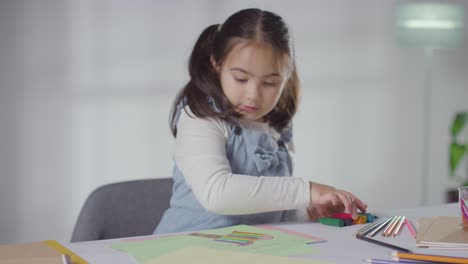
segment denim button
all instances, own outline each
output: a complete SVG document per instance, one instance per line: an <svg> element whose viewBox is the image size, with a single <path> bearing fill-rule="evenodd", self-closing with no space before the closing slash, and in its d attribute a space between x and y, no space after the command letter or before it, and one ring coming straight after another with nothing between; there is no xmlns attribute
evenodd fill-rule
<svg viewBox="0 0 468 264"><path fill-rule="evenodd" d="M241 127L236 125L234 129L234 133L237 135L241 135L242 133L242 128Z"/></svg>

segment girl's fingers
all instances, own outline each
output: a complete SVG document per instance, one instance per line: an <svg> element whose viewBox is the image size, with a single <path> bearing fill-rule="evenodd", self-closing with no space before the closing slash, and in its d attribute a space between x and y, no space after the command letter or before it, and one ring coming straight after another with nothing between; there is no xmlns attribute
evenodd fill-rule
<svg viewBox="0 0 468 264"><path fill-rule="evenodd" d="M353 194L349 192L343 190L335 189L330 189L321 195L317 200L316 206L318 206L317 211L320 217L326 217L331 215L332 213L343 212L347 213L351 215L353 219L357 219L358 215L358 210L362 212L366 212L367 205L358 198Z"/></svg>
<svg viewBox="0 0 468 264"><path fill-rule="evenodd" d="M366 204L359 199L356 199L356 202L355 200L357 208L362 212L366 212L367 206L367 204Z"/></svg>
<svg viewBox="0 0 468 264"><path fill-rule="evenodd" d="M349 213L352 215L353 219L357 219L358 216L357 207L356 201L357 199L354 195L350 193L346 193L346 195L350 203L350 206Z"/></svg>
<svg viewBox="0 0 468 264"><path fill-rule="evenodd" d="M359 199L351 193L347 192L343 192L341 198L342 201L345 207L345 212L351 214L353 219L357 219L358 215L358 207L361 211L365 212L365 207L361 200Z"/></svg>
<svg viewBox="0 0 468 264"><path fill-rule="evenodd" d="M343 205L344 207L344 212L352 215L352 218L355 219L357 218L357 211L355 208L353 211L354 198L347 193L348 192L341 191L337 193L337 194L340 199L340 201Z"/></svg>
<svg viewBox="0 0 468 264"><path fill-rule="evenodd" d="M367 204L366 204L352 194L349 193L348 195L350 198L350 199L352 202L350 210L348 213L351 213L353 216L353 220L355 216L357 219L358 211L365 213L367 208Z"/></svg>
<svg viewBox="0 0 468 264"><path fill-rule="evenodd" d="M328 211L329 210L325 207L319 207L318 210L317 210L320 217L327 217L329 216Z"/></svg>
<svg viewBox="0 0 468 264"><path fill-rule="evenodd" d="M318 212L316 208L312 207L308 207L307 210L308 215L310 220L315 220L319 218L320 217Z"/></svg>

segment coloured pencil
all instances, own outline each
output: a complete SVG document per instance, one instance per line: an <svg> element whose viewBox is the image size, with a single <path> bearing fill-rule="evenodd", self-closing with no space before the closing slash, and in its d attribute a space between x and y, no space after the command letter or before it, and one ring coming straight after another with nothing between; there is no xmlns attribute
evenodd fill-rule
<svg viewBox="0 0 468 264"><path fill-rule="evenodd" d="M397 217L398 216L393 216L395 217L392 217L390 222L387 225L381 234L382 236L386 236L386 234L391 227L392 227L394 222L396 221Z"/></svg>
<svg viewBox="0 0 468 264"><path fill-rule="evenodd" d="M442 263L461 264L468 264L468 258L454 257L438 255L418 254L414 253L392 252L391 255L393 257L404 260L412 260L429 261Z"/></svg>
<svg viewBox="0 0 468 264"><path fill-rule="evenodd" d="M460 201L461 213L464 218L464 219L468 220L468 206L467 206L465 201L460 196Z"/></svg>
<svg viewBox="0 0 468 264"><path fill-rule="evenodd" d="M390 236L392 233L395 227L399 221L400 220L400 216L395 216L394 221L392 221L389 225L384 231L382 234L384 236Z"/></svg>
<svg viewBox="0 0 468 264"><path fill-rule="evenodd" d="M358 239L378 245L396 250L403 252L412 252L408 249L403 248L390 244L377 240L357 234L357 235L354 236Z"/></svg>
<svg viewBox="0 0 468 264"><path fill-rule="evenodd" d="M414 238L416 238L417 233L416 232L413 226L408 218L406 218L405 221L405 223L410 233L413 237Z"/></svg>
<svg viewBox="0 0 468 264"><path fill-rule="evenodd" d="M388 217L384 217L380 219L371 224L368 225L362 228L357 231L357 234L364 236L371 232L372 232L372 230L388 219Z"/></svg>
<svg viewBox="0 0 468 264"><path fill-rule="evenodd" d="M393 218L390 217L373 230L369 235L372 237L373 237L382 229L390 222Z"/></svg>
<svg viewBox="0 0 468 264"><path fill-rule="evenodd" d="M375 264L391 264L395 263L406 264L421 264L428 263L428 262L411 260L397 260L379 259L365 259L364 261L368 263ZM432 262L430 262L430 263L434 263Z"/></svg>
<svg viewBox="0 0 468 264"><path fill-rule="evenodd" d="M398 224L393 235L395 237L399 234L402 228L402 226L404 222L406 217L404 216L402 216L399 223Z"/></svg>

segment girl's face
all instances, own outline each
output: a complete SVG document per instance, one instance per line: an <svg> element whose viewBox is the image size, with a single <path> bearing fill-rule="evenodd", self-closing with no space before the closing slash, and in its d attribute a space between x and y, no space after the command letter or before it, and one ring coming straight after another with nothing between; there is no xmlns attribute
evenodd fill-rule
<svg viewBox="0 0 468 264"><path fill-rule="evenodd" d="M255 121L264 121L264 116L270 112L276 105L283 91L287 77L285 68L274 52L270 47L263 43L242 41L234 46L226 58L221 66L214 65L220 76L220 81L224 94L237 111L244 119Z"/></svg>

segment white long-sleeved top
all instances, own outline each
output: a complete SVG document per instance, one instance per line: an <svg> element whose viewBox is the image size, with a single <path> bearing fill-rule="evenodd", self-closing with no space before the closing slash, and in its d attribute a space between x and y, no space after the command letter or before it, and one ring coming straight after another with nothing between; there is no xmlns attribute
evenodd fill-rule
<svg viewBox="0 0 468 264"><path fill-rule="evenodd" d="M310 190L309 183L306 179L299 177L281 177L253 176L233 174L226 154L225 146L230 130L226 122L222 120L210 118L196 118L187 106L181 113L177 127L177 135L175 143L174 156L175 163L183 174L187 183L200 203L210 212L228 215L236 215L305 208L310 204ZM262 127L266 133L279 134L266 123L246 121L250 125Z"/></svg>

